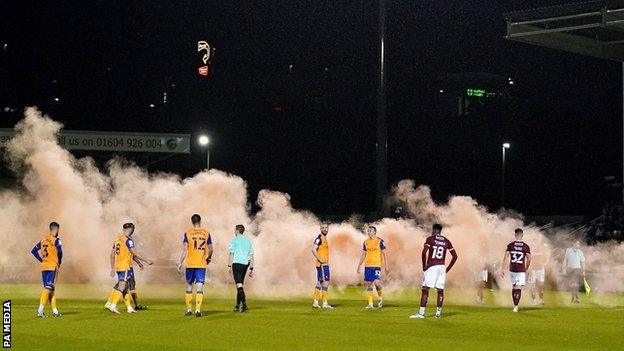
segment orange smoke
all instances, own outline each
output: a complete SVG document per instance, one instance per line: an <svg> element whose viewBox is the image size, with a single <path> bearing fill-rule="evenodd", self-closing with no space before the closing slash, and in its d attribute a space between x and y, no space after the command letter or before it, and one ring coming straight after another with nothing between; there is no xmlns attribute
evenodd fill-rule
<svg viewBox="0 0 624 351"><path fill-rule="evenodd" d="M227 271L228 246L235 224L244 224L254 244L256 257L255 277L249 280L251 288L268 296L287 296L309 292L315 283L314 260L310 250L321 223L313 213L292 209L289 195L269 190L259 192L257 202L261 209L255 216L251 215L245 180L218 170L205 171L185 180L174 174L149 174L134 164L118 159L110 160L103 171L89 158L78 159L56 144L56 135L63 126L29 107L23 120L16 125L17 136L8 143L6 158L22 183L17 189L1 191L0 264L4 273L24 267L30 273L16 281L33 281L37 271L29 249L47 231L47 224L53 220L60 222L64 248L63 281L110 283L108 258L112 241L120 232L122 223L132 220L136 225L135 241L143 254L156 260L156 264L139 275L142 282L184 282L175 269L181 246L182 234L190 225L190 216L196 212L202 216L204 226L212 232L215 253L208 274L210 283L224 284L232 281ZM548 270L559 285L556 259L562 255L553 245L569 235L565 232L546 232L525 223L520 215L507 213L492 213L468 196L452 196L445 204L435 204L427 186L416 187L412 180L403 180L394 187L392 200L407 209L410 219L383 219L376 223L378 234L386 242L390 273L383 278L388 288L419 287L422 278L421 253L423 243L434 221L444 224L443 234L452 241L459 255L458 263L448 277L449 287L472 288L475 273L484 267L496 274L507 243L512 240L515 227L525 228L525 239L535 251L552 258ZM355 272L364 237L359 228L363 223L349 222L331 224L329 228L331 274L334 285L358 284L362 277ZM585 249L588 260L588 271L610 270L622 275L622 245L604 245ZM623 281L601 278L594 283L605 290L624 290Z"/></svg>

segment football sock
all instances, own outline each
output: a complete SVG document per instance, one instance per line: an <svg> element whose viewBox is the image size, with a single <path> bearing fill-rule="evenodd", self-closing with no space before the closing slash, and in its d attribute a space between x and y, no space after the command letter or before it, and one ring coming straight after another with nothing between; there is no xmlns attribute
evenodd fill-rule
<svg viewBox="0 0 624 351"><path fill-rule="evenodd" d="M117 303L122 296L122 293L118 290L114 290L113 295L113 297L111 303L114 306L116 306Z"/></svg>
<svg viewBox="0 0 624 351"><path fill-rule="evenodd" d="M49 300L50 290L47 289L43 289L41 293L40 301L40 305L41 305L45 306Z"/></svg>
<svg viewBox="0 0 624 351"><path fill-rule="evenodd" d="M424 315L425 315L425 307L420 307L419 310L419 314Z"/></svg>
<svg viewBox="0 0 624 351"><path fill-rule="evenodd" d="M520 300L521 294L521 290L519 289L512 289L512 297L514 305L514 306L518 306Z"/></svg>
<svg viewBox="0 0 624 351"><path fill-rule="evenodd" d="M196 311L201 311L201 307L203 300L203 293L202 291L198 291L197 293L196 291Z"/></svg>
<svg viewBox="0 0 624 351"><path fill-rule="evenodd" d="M114 289L112 289L108 297L108 298L107 302L110 303L112 303L113 297L116 290Z"/></svg>
<svg viewBox="0 0 624 351"><path fill-rule="evenodd" d="M188 292L186 292L184 296L185 303L187 310L191 310L191 302L192 304L193 297L192 293Z"/></svg>
<svg viewBox="0 0 624 351"><path fill-rule="evenodd" d="M323 302L323 303L327 303L328 299L328 287L322 287L321 295Z"/></svg>
<svg viewBox="0 0 624 351"><path fill-rule="evenodd" d="M50 302L53 312L54 313L58 313L57 304L57 303L54 291L53 290L50 294Z"/></svg>
<svg viewBox="0 0 624 351"><path fill-rule="evenodd" d="M125 306L129 309L133 307L132 306L130 300L130 295L127 293L125 293L123 298Z"/></svg>
<svg viewBox="0 0 624 351"><path fill-rule="evenodd" d="M420 307L424 309L426 307L428 300L429 289L422 289L421 299L420 306Z"/></svg>
<svg viewBox="0 0 624 351"><path fill-rule="evenodd" d="M49 301L49 297L50 291L46 289L43 289L41 293L40 302L38 309L38 313L42 313L44 312L44 308L48 301Z"/></svg>
<svg viewBox="0 0 624 351"><path fill-rule="evenodd" d="M382 289L381 287L377 287L377 294L379 299L381 300L383 298L382 295L383 295L382 293Z"/></svg>
<svg viewBox="0 0 624 351"><path fill-rule="evenodd" d="M368 304L372 305L373 303L373 289L372 287L368 287L367 289L368 303Z"/></svg>
<svg viewBox="0 0 624 351"><path fill-rule="evenodd" d="M444 296L444 290L438 290L437 293L437 307L440 308L443 306Z"/></svg>
<svg viewBox="0 0 624 351"><path fill-rule="evenodd" d="M132 290L130 291L129 292L129 293L132 298L135 305L136 307L138 304L138 296L136 290Z"/></svg>
<svg viewBox="0 0 624 351"><path fill-rule="evenodd" d="M316 301L320 299L321 295L321 291L319 286L317 285L314 290L313 295L313 299Z"/></svg>
<svg viewBox="0 0 624 351"><path fill-rule="evenodd" d="M237 290L237 305L240 304L246 305L246 298L245 294L244 289L243 287L238 287Z"/></svg>

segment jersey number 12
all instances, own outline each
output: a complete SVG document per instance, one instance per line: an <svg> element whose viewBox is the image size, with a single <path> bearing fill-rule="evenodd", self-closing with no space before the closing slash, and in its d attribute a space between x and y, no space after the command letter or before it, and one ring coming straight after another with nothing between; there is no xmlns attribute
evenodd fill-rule
<svg viewBox="0 0 624 351"><path fill-rule="evenodd" d="M193 238L194 245L194 249L197 250L205 250L205 247L206 239L202 238Z"/></svg>

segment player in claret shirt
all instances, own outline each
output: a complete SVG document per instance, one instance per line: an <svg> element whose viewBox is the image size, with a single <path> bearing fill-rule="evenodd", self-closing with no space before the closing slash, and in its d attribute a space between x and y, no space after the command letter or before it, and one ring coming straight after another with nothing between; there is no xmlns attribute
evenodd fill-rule
<svg viewBox="0 0 624 351"><path fill-rule="evenodd" d="M428 300L429 288L437 288L437 305L435 317L440 319L444 297L445 276L451 269L455 263L458 256L452 244L448 239L441 235L442 227L440 224L434 224L432 230L432 235L427 238L424 245L422 253L422 260L424 272L420 308L418 312L410 316L410 318L425 318L425 311ZM446 254L448 250L451 254L452 258L448 266L445 265Z"/></svg>
<svg viewBox="0 0 624 351"><path fill-rule="evenodd" d="M521 297L521 289L525 284L526 276L526 272L530 265L531 257L530 247L526 243L522 241L523 235L523 230L518 227L515 231L515 240L507 245L501 268L501 275L504 279L505 273L505 267L509 259L509 267L512 286L512 297L514 305L513 312L518 312L518 307Z"/></svg>

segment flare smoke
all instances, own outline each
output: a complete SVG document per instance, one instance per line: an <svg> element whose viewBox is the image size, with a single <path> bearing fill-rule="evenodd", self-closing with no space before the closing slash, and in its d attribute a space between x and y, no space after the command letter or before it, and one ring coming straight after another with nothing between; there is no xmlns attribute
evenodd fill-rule
<svg viewBox="0 0 624 351"><path fill-rule="evenodd" d="M108 257L113 240L120 233L122 223L131 221L136 224L135 240L142 254L156 260L156 264L139 273L140 282L184 282L174 271L180 251L183 232L190 227L190 216L198 212L212 235L215 252L208 274L211 283L229 283L231 279L227 273L227 250L235 224L244 223L255 246L256 274L249 282L251 289L274 295L307 294L315 282L314 260L310 250L320 222L314 214L291 208L289 194L266 190L261 191L256 200L261 209L255 216L250 215L246 183L240 177L215 170L205 171L186 179L170 174L150 174L133 164L120 159L111 159L101 171L90 158L78 159L56 144L56 136L62 126L33 108L27 108L24 119L15 126L17 134L7 145L5 158L20 180L18 188L0 191L0 264L5 275L21 266L36 272L29 248L46 233L48 223L54 220L60 223L64 250L63 281L110 283ZM513 229L522 227L533 253L549 258L548 272L553 285L560 285L557 259L561 256L560 242L573 239L565 232L546 232L525 223L519 214L492 213L468 196L452 196L444 204L435 204L427 186L417 187L412 180L403 180L394 187L391 200L407 209L409 219L384 219L376 223L379 236L386 241L390 272L385 278L387 288L419 287L422 275L420 251L432 223L439 222L444 225L443 234L452 241L459 255L458 262L448 276L447 286L472 288L475 273L484 267L496 274L507 243L513 240ZM357 284L361 278L355 271L364 238L360 230L362 223L350 222L330 224L329 233L333 285ZM623 272L624 250L623 245L603 245L585 248L588 271L595 272L594 287L605 290L624 291L624 281L615 277Z"/></svg>

